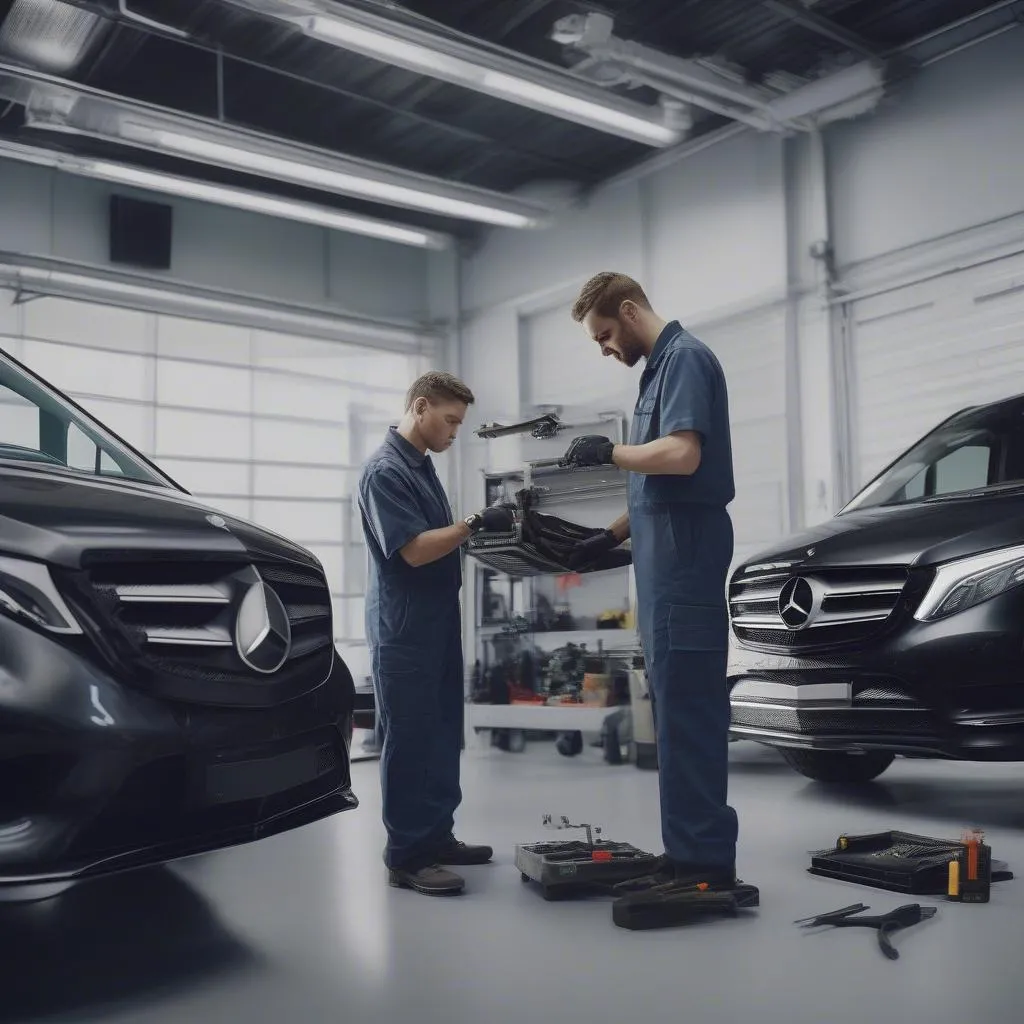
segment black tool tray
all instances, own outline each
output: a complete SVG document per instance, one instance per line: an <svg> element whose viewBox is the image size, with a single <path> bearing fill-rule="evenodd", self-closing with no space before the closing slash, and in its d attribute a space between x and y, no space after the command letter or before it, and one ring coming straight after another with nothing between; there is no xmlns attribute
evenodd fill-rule
<svg viewBox="0 0 1024 1024"><path fill-rule="evenodd" d="M560 841L515 846L515 862L524 882L535 882L541 885L545 899L551 900L589 893L608 892L617 883L653 873L660 863L659 858L625 843L598 841L592 845L582 841Z"/></svg>
<svg viewBox="0 0 1024 1024"><path fill-rule="evenodd" d="M887 831L872 834L841 836L833 848L812 853L810 873L897 892L937 896L946 894L948 885L948 863L963 847L959 841L926 837L900 831ZM1013 873L993 861L991 882L1013 879Z"/></svg>

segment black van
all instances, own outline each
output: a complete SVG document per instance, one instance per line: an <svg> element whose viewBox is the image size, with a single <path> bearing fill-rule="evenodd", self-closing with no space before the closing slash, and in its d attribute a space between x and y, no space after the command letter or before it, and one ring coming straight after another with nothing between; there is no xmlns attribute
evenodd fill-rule
<svg viewBox="0 0 1024 1024"><path fill-rule="evenodd" d="M792 766L810 778L827 781L867 781L883 772L896 756L1014 761L1024 759L1024 395L957 413L924 437L876 477L832 520L789 538L736 568L729 583L731 629L730 676L733 735L775 746Z"/></svg>
<svg viewBox="0 0 1024 1024"><path fill-rule="evenodd" d="M350 787L350 757L354 680L334 647L330 591L321 564L309 551L273 533L200 504L155 465L14 359L0 350L0 898L19 899L23 891L55 891L76 880L242 843L293 828L358 805Z"/></svg>

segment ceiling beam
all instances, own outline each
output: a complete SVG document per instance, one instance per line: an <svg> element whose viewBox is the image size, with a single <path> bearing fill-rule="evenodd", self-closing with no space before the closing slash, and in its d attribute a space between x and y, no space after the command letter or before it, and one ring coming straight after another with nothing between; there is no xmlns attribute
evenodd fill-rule
<svg viewBox="0 0 1024 1024"><path fill-rule="evenodd" d="M762 0L763 6L789 20L806 28L822 37L827 38L869 59L881 59L882 51L857 33L847 29L791 0Z"/></svg>

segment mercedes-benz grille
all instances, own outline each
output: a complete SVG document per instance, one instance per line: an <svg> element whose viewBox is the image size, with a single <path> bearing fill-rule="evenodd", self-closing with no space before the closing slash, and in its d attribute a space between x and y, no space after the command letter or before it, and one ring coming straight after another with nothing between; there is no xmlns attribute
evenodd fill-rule
<svg viewBox="0 0 1024 1024"><path fill-rule="evenodd" d="M99 624L116 657L132 662L168 695L217 704L266 704L285 699L322 682L329 674L334 656L331 599L325 577L314 568L281 562L224 563L194 560L111 563L95 566L88 574L91 603L99 612Z"/></svg>
<svg viewBox="0 0 1024 1024"><path fill-rule="evenodd" d="M729 596L732 627L737 640L752 646L787 651L806 650L865 640L878 632L893 613L908 578L907 569L898 567L838 568L816 568L803 571L797 568L753 567L735 576L730 583Z"/></svg>

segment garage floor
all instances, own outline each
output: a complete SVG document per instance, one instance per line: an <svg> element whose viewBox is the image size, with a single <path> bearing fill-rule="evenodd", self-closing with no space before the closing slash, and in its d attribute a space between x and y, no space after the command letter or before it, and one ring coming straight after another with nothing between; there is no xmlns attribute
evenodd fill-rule
<svg viewBox="0 0 1024 1024"><path fill-rule="evenodd" d="M85 887L20 919L6 907L0 975L0 1019L145 1022L421 1022L484 1024L629 1020L644 1024L737 1024L742 1021L844 1022L1019 1020L1020 952L1024 931L1024 880L1000 883L989 906L940 905L938 917L897 937L900 961L884 960L870 931L852 930L804 935L791 921L862 901L881 913L909 900L896 894L816 878L805 873L808 850L829 845L839 833L897 827L943 837L975 823L987 829L997 857L1024 872L1024 816L1019 767L898 762L874 785L836 796L794 774L771 751L746 743L733 746L732 795L741 818L742 875L762 889L762 909L753 916L662 932L632 933L614 928L606 902L546 904L510 864L514 844L548 836L538 825L545 811L603 824L608 837L659 850L656 775L606 764L593 748L571 761L538 742L521 755L474 749L465 756L462 836L495 844L497 863L467 870L470 889L461 899L438 900L387 887L382 874L377 763L364 761L353 768L361 809L292 834L158 871Z"/></svg>

